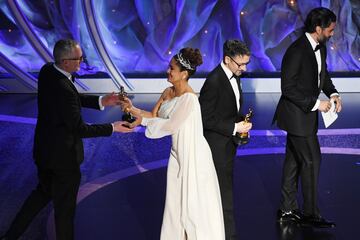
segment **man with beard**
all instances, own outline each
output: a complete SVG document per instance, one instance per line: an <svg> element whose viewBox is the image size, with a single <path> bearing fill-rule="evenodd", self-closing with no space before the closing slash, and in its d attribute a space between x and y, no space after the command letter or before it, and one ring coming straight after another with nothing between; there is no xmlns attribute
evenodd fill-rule
<svg viewBox="0 0 360 240"><path fill-rule="evenodd" d="M306 226L325 228L335 227L335 223L328 221L321 216L317 204L318 180L321 158L320 147L317 136L318 124L318 112L329 112L332 100L336 105L335 111L340 113L342 105L340 97L329 76L326 63L326 48L325 43L333 36L336 23L336 15L328 9L320 7L311 10L305 21L305 34L295 41L287 50L282 60L281 73L281 89L282 93L274 116L274 120L280 129L287 131L286 155L283 167L282 185L281 192L282 196L277 218L280 223L287 222L296 222ZM303 212L301 212L296 199L299 179L301 180L301 184L303 196ZM331 101L318 99L321 89Z"/></svg>

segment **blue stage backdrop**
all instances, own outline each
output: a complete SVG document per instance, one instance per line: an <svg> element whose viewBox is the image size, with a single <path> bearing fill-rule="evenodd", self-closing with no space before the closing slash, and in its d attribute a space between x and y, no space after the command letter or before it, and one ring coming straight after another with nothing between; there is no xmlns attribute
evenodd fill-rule
<svg viewBox="0 0 360 240"><path fill-rule="evenodd" d="M182 47L188 46L201 49L205 63L197 71L206 73L219 63L222 57L222 45L225 39L237 38L246 42L250 47L253 56L249 68L250 72L274 72L279 71L282 57L289 44L299 36L305 18L310 9L321 6L331 8L339 18L335 35L328 44L328 63L330 71L339 72L359 71L360 67L360 1L354 0L204 0L96 0L0 0L0 48L3 59L27 72L38 72L41 66L48 60L55 42L61 38L73 38L81 42L86 60L79 74L92 74L107 71L103 60L99 55L99 49L94 40L98 36L98 43L102 43L106 53L119 71L134 74L153 74L162 73L166 70L170 57ZM90 28L92 19L99 34L94 36ZM85 4L91 5L93 14L89 15L86 10ZM7 72L2 62L0 72Z"/></svg>

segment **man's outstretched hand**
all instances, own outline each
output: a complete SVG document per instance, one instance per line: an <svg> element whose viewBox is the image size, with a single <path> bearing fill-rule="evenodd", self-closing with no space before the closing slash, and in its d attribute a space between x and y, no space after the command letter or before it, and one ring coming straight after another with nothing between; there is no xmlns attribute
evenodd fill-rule
<svg viewBox="0 0 360 240"><path fill-rule="evenodd" d="M133 131L133 129L129 128L127 125L128 123L124 121L117 121L113 123L114 128L114 132L117 132L128 133Z"/></svg>
<svg viewBox="0 0 360 240"><path fill-rule="evenodd" d="M111 106L119 105L120 103L119 95L113 92L110 94L108 94L102 97L101 99L101 103L104 107Z"/></svg>

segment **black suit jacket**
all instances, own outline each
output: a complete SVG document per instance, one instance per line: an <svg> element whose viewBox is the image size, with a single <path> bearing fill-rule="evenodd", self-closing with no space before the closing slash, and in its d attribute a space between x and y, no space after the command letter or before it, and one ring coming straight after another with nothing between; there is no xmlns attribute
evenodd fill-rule
<svg viewBox="0 0 360 240"><path fill-rule="evenodd" d="M219 64L207 77L202 88L201 87L199 100L201 107L202 118L203 120L204 135L210 145L224 145L226 142L231 141L235 123L243 119L243 117L240 110L238 111L236 103L236 98L229 80L221 66ZM242 93L239 77L237 80L240 96L240 109L242 105Z"/></svg>
<svg viewBox="0 0 360 240"><path fill-rule="evenodd" d="M281 90L282 94L278 103L274 118L279 128L284 130L291 134L299 136L308 136L316 134L318 129L318 111L311 111L315 104L322 90L328 98L332 94L337 92L329 76L326 63L326 47L324 46L320 49L322 65L320 77L320 85L318 85L318 67L315 54L310 43L305 34L290 45L285 54L282 61L281 72Z"/></svg>
<svg viewBox="0 0 360 240"><path fill-rule="evenodd" d="M98 100L98 96L90 96L80 95L74 86L67 77L54 68L52 62L44 65L40 71L38 79L38 117L35 132L33 154L36 164L40 167L50 169L74 169L78 168L84 157L82 138L102 136L108 136L112 134L112 124L98 124L90 125L85 123L81 116L81 107L99 108Z"/></svg>

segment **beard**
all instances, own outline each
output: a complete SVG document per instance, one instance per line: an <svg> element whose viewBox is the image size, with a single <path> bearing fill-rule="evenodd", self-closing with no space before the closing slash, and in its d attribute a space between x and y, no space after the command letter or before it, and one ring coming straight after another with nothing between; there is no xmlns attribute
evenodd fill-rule
<svg viewBox="0 0 360 240"><path fill-rule="evenodd" d="M326 37L325 35L320 35L319 40L318 38L318 42L321 44L325 44L328 40L329 42L329 39L332 37L328 36L330 37Z"/></svg>

